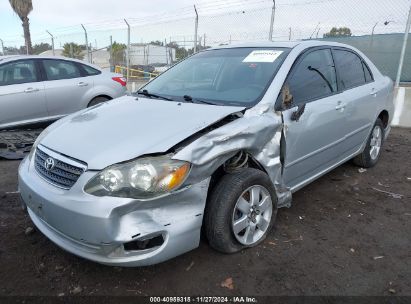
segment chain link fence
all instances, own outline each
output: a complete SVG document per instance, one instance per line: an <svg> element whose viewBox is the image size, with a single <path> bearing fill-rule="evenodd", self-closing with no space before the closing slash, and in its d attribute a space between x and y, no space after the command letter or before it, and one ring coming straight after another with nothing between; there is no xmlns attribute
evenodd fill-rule
<svg viewBox="0 0 411 304"><path fill-rule="evenodd" d="M136 78L150 78L151 73L160 72L172 64L199 50L220 45L271 39L275 41L315 39L322 39L350 44L359 49L372 59L383 73L395 79L398 68L410 4L410 0L379 0L369 1L347 0L293 0L289 1L255 0L216 0L212 2L201 1L196 7L185 7L173 12L163 13L142 18L131 18L126 20L108 20L97 23L83 23L84 28L80 25L51 29L42 33L32 33L32 42L35 52L83 59L98 65L103 68L127 67L141 71ZM5 54L24 54L26 51L21 37L2 37L3 49ZM404 66L401 78L403 82L411 82L411 52L408 48L405 54ZM331 31L333 28L347 28L343 31ZM130 36L128 36L127 22L130 26ZM52 48L52 38L54 43L54 52ZM127 63L127 53L130 59Z"/></svg>

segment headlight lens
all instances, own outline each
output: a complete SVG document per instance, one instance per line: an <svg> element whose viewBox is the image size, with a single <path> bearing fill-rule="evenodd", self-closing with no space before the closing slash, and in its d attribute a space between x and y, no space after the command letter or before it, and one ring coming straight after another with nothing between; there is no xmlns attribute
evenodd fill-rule
<svg viewBox="0 0 411 304"><path fill-rule="evenodd" d="M190 164L186 162L177 160L172 160L171 155L158 157L149 157L140 159L127 163L110 166L102 171L89 181L85 187L85 191L90 194L98 196L107 196L137 198L152 198L174 190L183 184L190 170Z"/></svg>

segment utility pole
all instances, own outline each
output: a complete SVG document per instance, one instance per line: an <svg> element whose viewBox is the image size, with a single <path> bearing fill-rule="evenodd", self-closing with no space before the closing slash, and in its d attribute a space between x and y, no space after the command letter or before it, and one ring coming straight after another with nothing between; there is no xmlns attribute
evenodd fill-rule
<svg viewBox="0 0 411 304"><path fill-rule="evenodd" d="M371 36L372 37L373 37L375 28L378 24L378 22L376 22L372 29Z"/></svg>
<svg viewBox="0 0 411 304"><path fill-rule="evenodd" d="M289 42L291 40L292 30L291 26L289 29Z"/></svg>
<svg viewBox="0 0 411 304"><path fill-rule="evenodd" d="M85 35L85 43L87 55L87 61L90 62L89 47L88 42L88 38L86 29L82 23L81 25L84 31Z"/></svg>
<svg viewBox="0 0 411 304"><path fill-rule="evenodd" d="M197 10L195 4L194 7L195 12L196 16L195 21L195 25L194 42L194 53L198 52L197 51L197 43L198 27L198 19L199 19Z"/></svg>
<svg viewBox="0 0 411 304"><path fill-rule="evenodd" d="M51 37L52 52L53 56L55 56L55 52L54 41L54 37L47 29L46 31Z"/></svg>
<svg viewBox="0 0 411 304"><path fill-rule="evenodd" d="M125 22L127 26L127 51L126 55L127 75L126 74L127 83L129 82L130 72L130 38L130 26L126 19L124 19Z"/></svg>
<svg viewBox="0 0 411 304"><path fill-rule="evenodd" d="M2 55L5 56L6 54L5 55L4 43L2 39L0 39L2 50Z"/></svg>
<svg viewBox="0 0 411 304"><path fill-rule="evenodd" d="M400 58L399 65L398 69L395 83L395 87L398 88L399 86L401 76L404 60L405 53L407 45L408 38L411 24L411 5L410 7L406 28L405 30L403 43Z"/></svg>
<svg viewBox="0 0 411 304"><path fill-rule="evenodd" d="M273 0L273 4L271 17L269 33L269 41L273 41L273 30L274 26L275 16L276 5L275 0Z"/></svg>

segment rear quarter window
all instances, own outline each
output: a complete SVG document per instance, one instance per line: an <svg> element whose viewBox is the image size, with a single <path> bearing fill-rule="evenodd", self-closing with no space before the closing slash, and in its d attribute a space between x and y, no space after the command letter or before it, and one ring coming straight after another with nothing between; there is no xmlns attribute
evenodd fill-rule
<svg viewBox="0 0 411 304"><path fill-rule="evenodd" d="M88 76L92 76L101 74L101 71L98 70L90 66L83 64L81 64L81 68L83 69L85 75Z"/></svg>

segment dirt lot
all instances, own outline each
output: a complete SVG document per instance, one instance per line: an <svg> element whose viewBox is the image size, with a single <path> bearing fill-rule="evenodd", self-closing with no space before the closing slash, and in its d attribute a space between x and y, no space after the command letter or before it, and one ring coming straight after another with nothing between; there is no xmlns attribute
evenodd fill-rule
<svg viewBox="0 0 411 304"><path fill-rule="evenodd" d="M162 295L378 295L411 295L411 129L394 129L384 148L380 163L374 168L361 173L357 167L347 163L295 194L292 208L280 209L276 227L262 246L234 255L224 255L213 251L204 240L198 249L159 265L143 268L122 268L105 266L84 260L63 251L35 230L31 232L32 223L20 206L17 193L9 193L17 190L17 161L0 161L0 259L0 295ZM221 284L229 278L234 284Z"/></svg>

